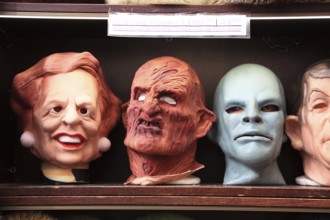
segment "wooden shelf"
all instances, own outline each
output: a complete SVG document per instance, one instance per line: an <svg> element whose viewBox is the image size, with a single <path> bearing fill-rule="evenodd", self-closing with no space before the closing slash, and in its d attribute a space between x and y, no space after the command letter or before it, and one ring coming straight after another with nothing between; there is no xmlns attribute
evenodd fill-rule
<svg viewBox="0 0 330 220"><path fill-rule="evenodd" d="M330 3L314 3L268 4L261 5L247 4L217 5L194 6L182 5L146 5L118 5L96 4L83 4L61 3L26 3L0 2L0 18L29 18L52 19L80 19L103 20L108 19L108 14L109 10L119 12L146 13L231 13L245 13L249 15L251 20L288 19L319 19L330 18Z"/></svg>
<svg viewBox="0 0 330 220"><path fill-rule="evenodd" d="M76 209L162 209L198 210L239 210L272 211L291 211L314 212L330 212L330 187L324 187L279 186L233 186L211 185L181 186L130 186L103 184L73 185L33 185L11 184L0 184L0 208L5 210L30 208L37 209L46 209L49 207L61 209L65 208Z"/></svg>

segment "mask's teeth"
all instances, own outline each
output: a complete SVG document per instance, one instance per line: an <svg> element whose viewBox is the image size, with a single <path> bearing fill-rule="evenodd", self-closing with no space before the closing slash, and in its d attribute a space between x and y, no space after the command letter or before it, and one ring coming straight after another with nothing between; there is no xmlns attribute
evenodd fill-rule
<svg viewBox="0 0 330 220"><path fill-rule="evenodd" d="M62 136L61 136L57 139L61 142L66 143L80 143L81 141L82 140L78 137Z"/></svg>

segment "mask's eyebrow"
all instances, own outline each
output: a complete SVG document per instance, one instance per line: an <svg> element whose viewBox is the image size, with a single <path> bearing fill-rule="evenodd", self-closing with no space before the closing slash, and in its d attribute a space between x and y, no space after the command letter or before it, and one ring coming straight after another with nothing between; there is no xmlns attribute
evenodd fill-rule
<svg viewBox="0 0 330 220"><path fill-rule="evenodd" d="M330 97L330 95L326 94L326 93L319 89L315 88L316 89L312 89L308 95L308 101L310 101L310 99L314 92L315 93L320 93L328 97Z"/></svg>
<svg viewBox="0 0 330 220"><path fill-rule="evenodd" d="M149 90L146 88L141 86L137 86L133 88L133 94L132 95L134 96L131 96L135 98L133 99L137 99L138 98L137 95L142 92L146 92Z"/></svg>
<svg viewBox="0 0 330 220"><path fill-rule="evenodd" d="M259 102L260 104L260 106L269 105L267 104L272 104L280 106L282 105L282 100L276 97L272 98L268 98L263 100Z"/></svg>
<svg viewBox="0 0 330 220"><path fill-rule="evenodd" d="M239 106L240 107L244 107L245 105L243 101L233 100L235 101L229 101L225 103L224 108L225 110L231 107Z"/></svg>
<svg viewBox="0 0 330 220"><path fill-rule="evenodd" d="M175 96L179 93L174 91L168 90L164 90L160 91L158 96Z"/></svg>

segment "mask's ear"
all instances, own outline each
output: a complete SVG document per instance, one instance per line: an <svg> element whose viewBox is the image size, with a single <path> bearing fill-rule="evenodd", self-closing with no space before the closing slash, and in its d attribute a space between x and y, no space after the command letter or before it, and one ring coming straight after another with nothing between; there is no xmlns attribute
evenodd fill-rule
<svg viewBox="0 0 330 220"><path fill-rule="evenodd" d="M198 120L198 127L196 135L196 138L200 138L206 135L216 118L215 114L211 111L205 108L200 110L199 109L198 116L199 116Z"/></svg>
<svg viewBox="0 0 330 220"><path fill-rule="evenodd" d="M127 127L128 120L127 117L127 110L129 105L129 101L125 103L121 106L122 114L122 118L124 126Z"/></svg>
<svg viewBox="0 0 330 220"><path fill-rule="evenodd" d="M218 125L219 121L217 120L215 120L215 121L212 125L208 133L207 134L208 138L212 141L217 144L217 137L219 136Z"/></svg>
<svg viewBox="0 0 330 220"><path fill-rule="evenodd" d="M292 115L288 115L285 121L285 130L290 140L293 147L294 148L297 150L302 150L303 146L302 136L301 131L301 125L299 121L298 116Z"/></svg>

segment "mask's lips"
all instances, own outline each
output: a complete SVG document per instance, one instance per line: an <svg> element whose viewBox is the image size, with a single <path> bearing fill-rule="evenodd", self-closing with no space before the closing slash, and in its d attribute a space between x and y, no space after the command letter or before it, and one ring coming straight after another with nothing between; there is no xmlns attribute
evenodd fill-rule
<svg viewBox="0 0 330 220"><path fill-rule="evenodd" d="M251 140L255 139L258 140L256 139L272 140L272 138L262 133L258 132L248 132L241 134L235 137L234 140L237 141L235 140L246 139L251 139Z"/></svg>
<svg viewBox="0 0 330 220"><path fill-rule="evenodd" d="M86 140L83 135L79 134L80 133L75 134L59 133L52 137L57 140L63 147L73 149L79 148L84 142Z"/></svg>
<svg viewBox="0 0 330 220"><path fill-rule="evenodd" d="M162 125L162 121L161 119L157 119L147 120L141 117L140 117L137 122L137 124L136 128L138 132L149 132L153 134L160 134L161 132Z"/></svg>

